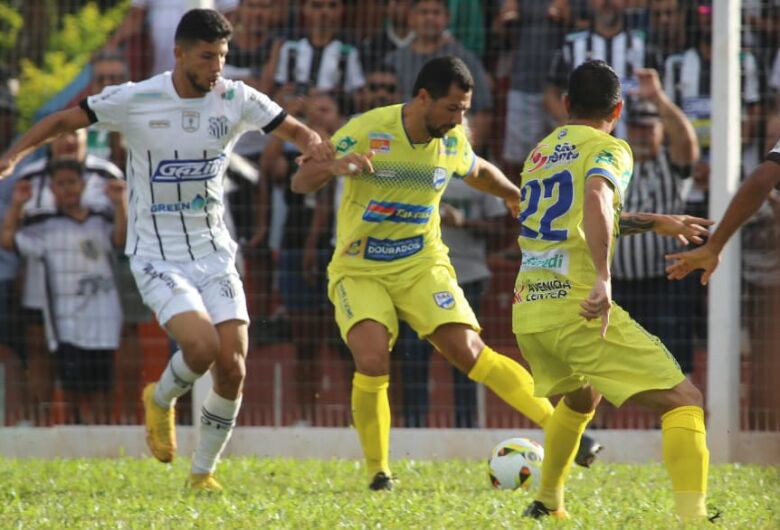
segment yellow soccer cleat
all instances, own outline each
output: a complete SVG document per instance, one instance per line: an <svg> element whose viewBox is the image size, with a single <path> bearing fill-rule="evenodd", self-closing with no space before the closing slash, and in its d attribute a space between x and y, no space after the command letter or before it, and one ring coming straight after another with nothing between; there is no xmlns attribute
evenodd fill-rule
<svg viewBox="0 0 780 530"><path fill-rule="evenodd" d="M195 491L213 493L219 493L223 492L223 488L219 482L217 481L212 473L204 473L200 474L196 473L192 473L186 483L186 486Z"/></svg>
<svg viewBox="0 0 780 530"><path fill-rule="evenodd" d="M156 384L150 383L143 390L142 399L145 412L146 438L147 444L155 458L164 463L172 462L175 456L176 450L175 421L175 411L173 407L166 409L158 405L153 398Z"/></svg>

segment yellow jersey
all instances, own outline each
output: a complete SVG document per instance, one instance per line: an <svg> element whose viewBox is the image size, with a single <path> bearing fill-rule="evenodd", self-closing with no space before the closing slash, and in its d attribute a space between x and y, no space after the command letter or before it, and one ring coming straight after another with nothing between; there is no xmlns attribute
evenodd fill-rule
<svg viewBox="0 0 780 530"><path fill-rule="evenodd" d="M404 126L402 113L403 105L399 104L375 109L353 118L331 138L339 157L352 152L363 153L373 150L373 174L366 173L345 177L343 193L338 211L335 250L329 266L330 280L346 275L384 275L402 272L412 266L425 266L442 261L449 263L446 247L441 240L439 205L442 194L451 178L466 178L475 167L476 159L462 126L458 125L442 138L434 138L423 144L412 144Z"/></svg>
<svg viewBox="0 0 780 530"><path fill-rule="evenodd" d="M614 198L614 236L618 237L619 219L623 196L630 181L633 169L633 160L630 148L624 141L591 127L580 125L567 125L556 129L539 143L525 161L521 176L521 232L518 243L522 251L522 264L516 280L513 302L513 328L515 332L532 333L556 327L561 323L579 318L580 304L589 294L596 277L595 269L583 228L583 214L585 181L593 176L603 178L611 183L616 192Z"/></svg>

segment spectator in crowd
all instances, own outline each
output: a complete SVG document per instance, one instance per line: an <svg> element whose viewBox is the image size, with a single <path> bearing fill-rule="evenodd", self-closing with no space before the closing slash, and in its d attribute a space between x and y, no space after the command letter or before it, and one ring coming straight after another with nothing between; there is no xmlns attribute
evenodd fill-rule
<svg viewBox="0 0 780 530"><path fill-rule="evenodd" d="M648 41L661 53L661 57L664 61L670 56L684 51L686 46L685 9L685 0L655 0L648 3L649 19L649 27L650 31Z"/></svg>
<svg viewBox="0 0 780 530"><path fill-rule="evenodd" d="M330 254L328 250L330 231L324 231L316 237L309 231L314 215L316 203L315 194L301 195L292 192L290 187L291 177L299 169L295 161L301 154L293 145L275 137L268 142L261 161L261 171L266 177L283 185L286 210L278 268L279 288L282 302L289 318L296 355L296 390L300 412L300 425L311 425L315 423L315 413L322 373L321 347L327 334L323 327L328 306L326 287L326 267ZM306 100L304 115L307 125L324 137L330 137L339 127L342 121L336 100L327 92L313 92ZM307 243L315 250L314 255L306 256Z"/></svg>
<svg viewBox="0 0 780 530"><path fill-rule="evenodd" d="M386 17L382 30L361 42L361 58L364 72L372 71L384 64L387 55L395 50L408 47L412 43L416 36L409 23L409 16L412 0L388 0L386 7Z"/></svg>
<svg viewBox="0 0 780 530"><path fill-rule="evenodd" d="M18 311L15 311L16 300L14 299L16 278L18 269L18 259L13 252L0 249L0 349L9 348L18 354L23 368L25 364L24 352L19 343L17 320ZM0 86L0 151L7 149L11 144L15 135L16 120L18 115L15 98L9 89L4 86ZM0 218L4 217L10 201L14 179L0 180ZM25 394L26 381L19 381Z"/></svg>
<svg viewBox="0 0 780 530"><path fill-rule="evenodd" d="M568 34L565 43L555 56L550 67L544 101L545 107L559 125L566 122L567 116L561 97L566 87L569 74L572 70L587 60L604 60L613 68L621 80L624 96L634 91L636 86L635 70L645 67L660 69L662 62L659 52L647 42L645 32L628 28L625 21L626 9L626 0L590 0L589 4L591 12L592 29ZM626 138L625 119L620 120L614 134L621 138Z"/></svg>
<svg viewBox="0 0 780 530"><path fill-rule="evenodd" d="M710 146L712 108L710 75L712 64L712 7L708 4L700 4L696 10L696 33L694 39L695 45L682 53L668 58L665 66L664 87L671 100L679 106L692 122L703 152L708 153ZM759 72L758 65L754 55L744 49L740 54L741 76L743 164L743 173L749 173L758 162L758 143L756 139L760 114Z"/></svg>
<svg viewBox="0 0 780 530"><path fill-rule="evenodd" d="M272 59L278 58L278 50L284 41L281 36L282 10L283 4L274 0L240 0L236 15L235 31L227 57L223 75L230 78L239 79L262 92L269 93L273 90L273 77L277 67Z"/></svg>
<svg viewBox="0 0 780 530"><path fill-rule="evenodd" d="M50 349L54 354L58 377L67 406L72 408L71 416L78 423L93 423L107 420L113 402L110 397L113 381L114 354L119 344L122 315L111 263L112 249L124 245L127 223L125 183L117 178L107 182L104 192L113 207L113 220L109 220L104 213L91 211L82 205L82 195L86 188L86 172L81 162L73 159L53 159L47 167L48 180L56 210L54 215L39 217L20 228L24 204L34 197L33 183L26 179L17 181L10 206L5 216L2 233L2 247L8 250L17 249L21 255L37 257L44 265L46 333Z"/></svg>
<svg viewBox="0 0 780 530"><path fill-rule="evenodd" d="M487 147L491 119L490 112L493 103L487 75L479 58L465 48L446 31L449 21L449 14L447 4L444 0L414 0L410 16L410 25L416 36L410 46L396 50L387 56L386 64L394 69L399 79L401 96L403 100L412 99L415 79L424 64L431 59L448 55L453 55L464 61L474 76L475 86L471 106L471 114L469 118L471 130L471 144L477 153L484 153Z"/></svg>
<svg viewBox="0 0 780 530"><path fill-rule="evenodd" d="M106 49L116 49L124 45L129 38L139 34L146 26L151 44L151 51L153 58L150 71L146 72L144 77L172 70L175 64L174 55L174 43L170 36L175 32L178 22L184 13L193 6L186 0L132 0L130 9L119 27L105 45ZM235 10L238 4L238 0L214 0L215 8L225 14L229 14Z"/></svg>
<svg viewBox="0 0 780 530"><path fill-rule="evenodd" d="M623 198L624 209L633 212L653 212L665 214L682 214L685 208L682 196L682 181L690 176L691 167L698 157L698 146L695 133L688 119L664 92L657 71L650 69L640 69L635 72L639 81L638 94L628 101L628 140L635 160L633 176ZM612 268L613 298L640 324L649 332L659 337L675 357L684 373L690 375L693 370L693 351L689 309L688 293L681 293L677 286L665 278L665 255L676 250L675 241L652 232L647 232L618 239Z"/></svg>
<svg viewBox="0 0 780 530"><path fill-rule="evenodd" d="M91 59L91 75L89 89L89 95L99 93L108 86L121 84L129 80L129 72L125 56L113 50L102 50ZM89 127L87 135L87 152L101 159L111 162L120 168L124 168L126 154L120 135L94 127Z"/></svg>
<svg viewBox="0 0 780 530"><path fill-rule="evenodd" d="M756 213L746 221L742 231L742 240L743 316L743 328L747 330L749 339L749 349L750 367L749 424L751 429L776 431L780 429L780 391L777 384L777 376L780 371L780 360L777 354L780 346L774 333L777 319L776 315L780 314L780 192L774 188Z"/></svg>
<svg viewBox="0 0 780 530"><path fill-rule="evenodd" d="M122 307L123 321L120 346L116 361L117 383L115 387L121 423L135 423L142 380L143 354L139 340L139 332L138 325L152 321L152 314L144 304L131 273L128 259L121 248L117 248L114 253L115 265L115 275ZM103 50L91 59L91 79L89 94L98 94L108 86L119 85L129 80L128 66L124 55L112 50ZM124 169L126 158L126 150L122 136L118 133L92 126L87 129L87 153L112 163L118 167Z"/></svg>
<svg viewBox="0 0 780 530"><path fill-rule="evenodd" d="M505 0L497 19L496 30L509 35L513 53L510 77L510 87L507 96L506 122L502 157L506 165L508 175L517 176L525 159L537 142L552 130L554 124L544 105L545 79L554 56L561 47L567 30L571 27L571 12L568 0Z"/></svg>
<svg viewBox="0 0 780 530"><path fill-rule="evenodd" d="M342 40L338 37L343 14L343 0L304 0L302 7L304 37L297 40L286 40L272 60L276 65L274 80L278 88L275 94L275 99L283 103L297 98L299 102L295 110L302 110L303 103L300 99L306 96L310 89L332 92L337 98L342 112L352 112L354 95L365 83L358 49ZM289 113L294 114L290 108L286 107Z"/></svg>
<svg viewBox="0 0 780 530"><path fill-rule="evenodd" d="M486 35L485 12L485 3L478 0L447 0L447 7L450 14L448 26L448 31L454 39L478 57L482 57L485 53Z"/></svg>
<svg viewBox="0 0 780 530"><path fill-rule="evenodd" d="M114 208L104 191L108 181L123 178L122 172L113 164L87 153L87 130L81 130L62 134L55 138L47 148L47 156L26 165L17 172L17 179L30 181L32 189L32 198L23 205L23 220L25 224L33 222L40 217L56 214L57 210L49 183L50 177L48 166L51 160L71 157L83 165L85 189L81 198L83 206L93 211L111 212ZM34 420L44 421L52 399L53 385L50 356L42 339L44 335L45 273L42 262L34 255L27 255L24 261L24 281L21 294L21 301L25 323L25 347L28 365L28 384L30 404Z"/></svg>

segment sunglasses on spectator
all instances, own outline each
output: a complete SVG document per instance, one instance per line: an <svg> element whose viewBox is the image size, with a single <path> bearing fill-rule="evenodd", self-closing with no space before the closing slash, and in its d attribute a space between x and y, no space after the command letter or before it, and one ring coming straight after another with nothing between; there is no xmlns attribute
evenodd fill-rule
<svg viewBox="0 0 780 530"><path fill-rule="evenodd" d="M398 85L391 83L381 83L369 82L368 85L369 90L374 91L384 90L391 93L396 91Z"/></svg>

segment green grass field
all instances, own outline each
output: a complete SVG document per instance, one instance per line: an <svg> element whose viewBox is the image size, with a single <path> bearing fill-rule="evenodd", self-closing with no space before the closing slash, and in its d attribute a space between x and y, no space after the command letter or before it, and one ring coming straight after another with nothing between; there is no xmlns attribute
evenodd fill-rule
<svg viewBox="0 0 780 530"><path fill-rule="evenodd" d="M244 458L227 458L221 465L218 476L228 491L222 495L193 495L182 488L189 466L188 459L179 459L172 465L162 465L151 459L93 459L49 461L0 459L0 528L160 528L215 528L219 529L286 528L534 528L542 525L520 517L531 496L526 493L494 490L489 486L485 461L397 461L393 467L401 482L393 492L368 492L366 475L356 462ZM593 470L574 469L569 482L567 507L574 519L568 522L545 521L544 525L591 529L668 528L680 527L669 514L672 504L668 478L661 465L632 465L597 464ZM711 469L709 504L723 512L719 525L724 528L780 529L780 479L777 468L725 465Z"/></svg>

